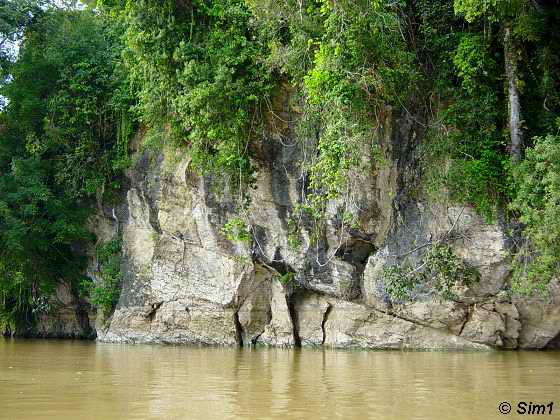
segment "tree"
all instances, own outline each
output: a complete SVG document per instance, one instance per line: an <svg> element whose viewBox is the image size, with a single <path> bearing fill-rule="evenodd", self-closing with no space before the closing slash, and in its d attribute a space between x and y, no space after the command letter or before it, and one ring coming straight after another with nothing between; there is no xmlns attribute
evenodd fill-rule
<svg viewBox="0 0 560 420"><path fill-rule="evenodd" d="M112 33L101 15L85 10L51 8L38 14L30 25L22 28L20 52L9 68L12 80L1 87L0 94L8 98L8 104L0 113L0 331L7 326L12 331L23 332L28 329L41 311L48 310L50 295L60 281L70 282L76 289L85 269L84 258L78 250L93 239L87 228L86 220L94 208L95 194L101 190L108 191L119 179L120 172L126 162L128 136L133 128L128 112L130 104L124 77L116 63L121 51L117 33Z"/></svg>
<svg viewBox="0 0 560 420"><path fill-rule="evenodd" d="M0 85L5 82L9 74L10 66L14 61L18 44L23 36L25 29L30 27L44 11L51 2L51 0L0 0Z"/></svg>
<svg viewBox="0 0 560 420"><path fill-rule="evenodd" d="M482 18L491 23L498 23L501 27L503 34L503 44L505 71L508 89L508 112L510 139L510 152L513 163L518 163L522 158L523 139L521 105L518 75L518 62L517 45L513 29L516 19L531 12L535 7L533 3L528 0L455 0L455 10L457 14L464 15L467 21L473 22Z"/></svg>

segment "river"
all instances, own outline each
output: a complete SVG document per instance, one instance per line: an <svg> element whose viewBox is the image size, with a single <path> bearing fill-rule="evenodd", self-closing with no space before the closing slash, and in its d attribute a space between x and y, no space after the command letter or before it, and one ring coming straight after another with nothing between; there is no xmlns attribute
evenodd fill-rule
<svg viewBox="0 0 560 420"><path fill-rule="evenodd" d="M321 418L467 420L528 416L500 415L497 408L500 402L511 402L514 413L518 403L553 403L553 413L545 418L560 418L560 352L442 352L358 351L212 348L198 347L97 344L92 342L65 341L15 340L0 339L0 419L143 419L147 418L176 419L282 418L307 419Z"/></svg>

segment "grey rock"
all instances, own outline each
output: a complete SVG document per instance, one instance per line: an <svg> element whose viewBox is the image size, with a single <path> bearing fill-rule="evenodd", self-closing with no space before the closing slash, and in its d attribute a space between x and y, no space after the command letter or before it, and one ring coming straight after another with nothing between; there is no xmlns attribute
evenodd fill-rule
<svg viewBox="0 0 560 420"><path fill-rule="evenodd" d="M460 335L462 337L474 342L499 347L504 345L502 338L506 331L506 327L504 319L499 313L494 310L493 304L481 305L476 304L470 309L469 318Z"/></svg>
<svg viewBox="0 0 560 420"><path fill-rule="evenodd" d="M556 279L551 282L548 288L548 296L544 297L534 297L530 299L515 299L514 303L519 313L519 320L521 323L521 329L519 333L519 347L524 349L533 348L544 348L556 338L560 333L560 282Z"/></svg>
<svg viewBox="0 0 560 420"><path fill-rule="evenodd" d="M270 322L266 325L263 334L259 337L258 342L267 346L286 347L293 347L296 343L296 339L294 335L294 326L292 320L291 311L288 302L288 298L283 286L277 281L272 282L272 296L270 304L271 316Z"/></svg>
<svg viewBox="0 0 560 420"><path fill-rule="evenodd" d="M449 349L542 348L560 341L560 312L558 286L552 286L550 300L517 299L511 304L503 295L509 284L510 266L506 228L500 223L487 223L473 209L448 202L447 197L437 202L425 196L418 185L419 173L414 150L424 130L415 118L387 109L387 119L378 139L382 163L370 158L370 145L364 144L360 166L350 173L351 196L328 202L326 219L319 238L312 237L312 221L295 211L302 201L308 183L302 162L314 151L313 143L294 142L292 99L289 88L273 104L282 121L253 147L256 182L249 192L252 201L239 213L227 178L196 175L185 153L167 148L160 151L136 151L137 162L129 172L130 187L117 221L105 210L91 223L99 238L110 239L122 234L124 256L122 293L117 308L105 325L98 325L98 340L122 342L216 344L222 345L309 346L382 349ZM424 289L412 301L398 306L390 303L384 290L383 268L396 264L418 264L429 246L444 240L464 263L478 271L480 281L456 288L457 301L445 300ZM252 241L228 241L221 229L231 217L241 217L250 229ZM355 225L345 227L343 214L354 216ZM290 226L295 222L299 227L296 246ZM95 277L94 260L89 271Z"/></svg>

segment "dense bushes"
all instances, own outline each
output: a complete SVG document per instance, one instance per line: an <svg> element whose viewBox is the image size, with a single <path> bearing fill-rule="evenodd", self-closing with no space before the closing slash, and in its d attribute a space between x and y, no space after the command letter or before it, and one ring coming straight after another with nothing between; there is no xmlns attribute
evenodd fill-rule
<svg viewBox="0 0 560 420"><path fill-rule="evenodd" d="M36 8L31 20L21 29L23 38L17 60L10 63L11 81L7 80L1 85L1 93L9 101L0 114L0 312L11 330L24 330L32 325L42 298L49 296L62 278L77 285L84 272L85 258L78 250L93 237L86 228L86 219L93 209L96 195L119 187L120 171L127 164L128 140L133 128L128 112L130 101L123 72L117 62L120 56L119 35L102 16L86 11Z"/></svg>
<svg viewBox="0 0 560 420"><path fill-rule="evenodd" d="M534 289L546 294L547 284L560 273L560 136L549 135L536 138L534 146L526 150L526 158L515 170L515 178L517 191L514 200L509 207L519 215L519 219L523 226L523 238L519 251L515 257L515 268L513 285L514 291L525 294L530 294Z"/></svg>
<svg viewBox="0 0 560 420"><path fill-rule="evenodd" d="M251 181L250 143L262 133L260 111L274 86L262 61L266 48L250 29L251 12L242 0L219 0L207 1L197 0L192 2L141 0L113 4L112 9L126 29L124 37L125 44L124 59L130 79L138 99L138 116L146 126L168 138L176 144L186 146L198 170L224 174L230 178L230 186L238 189Z"/></svg>

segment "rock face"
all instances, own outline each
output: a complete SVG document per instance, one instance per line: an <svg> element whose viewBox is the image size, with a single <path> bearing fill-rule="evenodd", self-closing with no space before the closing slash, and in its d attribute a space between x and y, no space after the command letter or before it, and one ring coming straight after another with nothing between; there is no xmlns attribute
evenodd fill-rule
<svg viewBox="0 0 560 420"><path fill-rule="evenodd" d="M254 150L256 179L249 208L240 214L250 228L251 241L228 241L221 228L233 217L238 217L232 191L221 180L197 176L184 153L176 150L149 151L137 146L136 163L129 173L130 186L124 205L93 222L94 229L107 239L122 235L124 256L122 293L115 311L105 324L96 326L99 341L142 343L182 343L223 345L310 346L381 349L458 349L543 348L560 342L560 285L551 285L551 299L534 301L511 301L506 293L510 275L506 228L499 223L487 224L471 209L432 201L413 191L418 180L413 148L423 132L412 118L389 115L380 135L383 164L375 163L364 150L364 162L350 175L351 198L330 202L321 235L312 235L308 219L295 213L306 187L306 176L301 167L308 151L293 139L288 97L275 106L281 122ZM412 301L396 304L388 299L384 268L394 265L418 264L428 247L443 240L464 263L478 273L478 281L471 284L455 284L453 299L447 299L420 289ZM344 214L351 214L356 222L350 227L344 226ZM294 218L302 228L294 233Z"/></svg>
<svg viewBox="0 0 560 420"><path fill-rule="evenodd" d="M95 337L95 313L91 305L79 298L67 283L60 283L57 288L53 301L55 306L48 314L40 315L38 321L33 330L26 332L25 335L44 338L70 338L89 339Z"/></svg>

